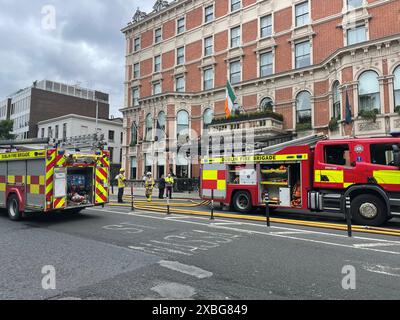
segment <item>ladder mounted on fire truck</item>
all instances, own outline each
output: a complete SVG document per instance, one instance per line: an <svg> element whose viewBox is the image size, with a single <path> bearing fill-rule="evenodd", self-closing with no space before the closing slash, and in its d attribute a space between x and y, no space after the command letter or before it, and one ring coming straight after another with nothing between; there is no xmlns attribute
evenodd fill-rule
<svg viewBox="0 0 400 320"><path fill-rule="evenodd" d="M312 147L314 147L315 146L317 142L329 139L327 135L320 133L322 134L319 134L311 135L291 140L291 141L286 142L278 144L271 146L265 146L263 147L262 145L258 144L258 148L255 149L255 154L274 154L282 150L287 147L294 146L308 145Z"/></svg>

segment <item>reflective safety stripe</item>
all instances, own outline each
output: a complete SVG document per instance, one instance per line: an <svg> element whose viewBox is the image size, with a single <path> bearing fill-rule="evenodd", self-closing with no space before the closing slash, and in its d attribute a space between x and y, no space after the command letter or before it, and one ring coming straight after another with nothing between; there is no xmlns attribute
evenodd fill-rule
<svg viewBox="0 0 400 320"><path fill-rule="evenodd" d="M98 158L96 170L95 187L95 200L96 204L102 204L108 202L109 182L109 158L103 152L103 156ZM118 176L118 188L125 187L125 181L119 177L124 175L120 174Z"/></svg>
<svg viewBox="0 0 400 320"><path fill-rule="evenodd" d="M289 154L285 155L259 155L249 156L229 157L209 158L205 158L201 160L201 164L224 163L238 163L261 162L267 162L290 161L304 161L309 159L308 154Z"/></svg>
<svg viewBox="0 0 400 320"><path fill-rule="evenodd" d="M38 195L41 194L45 194L45 176L27 176L27 193L30 194L34 194Z"/></svg>
<svg viewBox="0 0 400 320"><path fill-rule="evenodd" d="M65 198L63 197L64 198L59 198L55 199L54 204L54 209L61 209L65 207L66 201L65 203Z"/></svg>
<svg viewBox="0 0 400 320"><path fill-rule="evenodd" d="M315 182L322 183L331 183L337 184L344 183L344 171L340 170L316 170L315 173ZM328 177L328 181L323 181L322 176Z"/></svg>
<svg viewBox="0 0 400 320"><path fill-rule="evenodd" d="M9 175L11 176L7 176L7 183L10 184L25 184L25 176L21 176Z"/></svg>
<svg viewBox="0 0 400 320"><path fill-rule="evenodd" d="M203 180L218 180L218 170L203 170Z"/></svg>
<svg viewBox="0 0 400 320"><path fill-rule="evenodd" d="M17 160L35 159L38 158L45 158L46 154L46 150L39 150L35 151L28 151L20 152L6 153L0 154L0 161Z"/></svg>
<svg viewBox="0 0 400 320"><path fill-rule="evenodd" d="M217 186L217 190L226 190L226 189L227 183L226 185L226 180L218 180Z"/></svg>
<svg viewBox="0 0 400 320"><path fill-rule="evenodd" d="M400 170L378 170L380 171L375 171L373 172L373 176L376 180L378 184L383 184L400 185Z"/></svg>
<svg viewBox="0 0 400 320"><path fill-rule="evenodd" d="M118 177L118 188L124 188L126 187L125 178L122 174L120 174L116 177Z"/></svg>
<svg viewBox="0 0 400 320"><path fill-rule="evenodd" d="M47 209L51 209L52 208L53 188L53 181L54 169L56 153L56 150L48 150L48 156L46 160L46 205Z"/></svg>

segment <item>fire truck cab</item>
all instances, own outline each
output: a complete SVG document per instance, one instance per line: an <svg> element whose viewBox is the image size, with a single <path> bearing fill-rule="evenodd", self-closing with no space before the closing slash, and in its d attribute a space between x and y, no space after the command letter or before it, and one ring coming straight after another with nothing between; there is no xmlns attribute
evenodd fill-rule
<svg viewBox="0 0 400 320"><path fill-rule="evenodd" d="M272 154L257 154L249 156L206 158L202 159L201 188L201 198L210 199L213 194L214 200L231 207L240 213L249 213L256 207L268 205L274 209L289 209L311 213L322 212L345 213L346 199L351 205L351 215L356 224L378 226L395 216L400 216L400 137L329 140L318 141L314 147L307 145L296 145L285 147Z"/></svg>

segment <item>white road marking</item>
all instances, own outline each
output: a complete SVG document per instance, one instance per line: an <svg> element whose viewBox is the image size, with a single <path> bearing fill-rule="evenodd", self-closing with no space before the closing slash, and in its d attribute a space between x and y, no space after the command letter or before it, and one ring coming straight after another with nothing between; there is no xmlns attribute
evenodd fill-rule
<svg viewBox="0 0 400 320"><path fill-rule="evenodd" d="M167 216L169 217L165 217L165 220L173 220L182 218L184 219L188 219L193 217L188 216L188 217L171 216Z"/></svg>
<svg viewBox="0 0 400 320"><path fill-rule="evenodd" d="M325 241L308 239L303 238L293 237L285 235L274 234L270 232L264 232L241 229L221 226L213 226L208 223L202 223L190 221L178 220L172 220L176 222L206 226L211 228L222 229L244 233L249 234L256 234L279 237L293 240L300 241L324 244L333 246L344 247L359 250L374 251L372 252L387 253L396 255L400 255L400 252L390 251L370 248L360 247L356 247L352 244L348 245ZM153 215L145 214L147 215L142 214L122 212L118 211L114 211L102 209L88 209L86 210L101 212L106 212L116 214L128 215L133 216L166 221L164 217L158 217L151 213ZM347 236L338 234L331 233L327 233L315 231L309 231L308 234L317 234L331 237L348 238ZM379 239L363 237L355 237L352 239L357 239L374 241L381 242L387 242L394 243L394 241ZM283 227L273 227L274 229L303 231L305 230L292 228ZM243 223L243 224L255 226L259 227L261 225L257 224ZM165 214L161 214L161 215L165 216Z"/></svg>
<svg viewBox="0 0 400 320"><path fill-rule="evenodd" d="M152 227L139 225L128 222L123 223L114 225L108 225L103 227L103 229L107 230L116 231L120 231L129 234L136 234L143 233L144 231L144 229L150 229L156 230L158 228ZM143 228L143 229L137 228L139 227Z"/></svg>
<svg viewBox="0 0 400 320"><path fill-rule="evenodd" d="M161 247L153 245L154 246L147 244L141 244L145 246L144 247L132 246L128 246L128 248L137 251L141 251L146 253L160 255L158 254L165 253L178 254L187 256L191 256L193 254L191 254L177 250L169 249L170 248Z"/></svg>
<svg viewBox="0 0 400 320"><path fill-rule="evenodd" d="M192 297L196 294L196 290L193 287L186 285L175 283L162 283L150 289L153 291L159 294L162 298L175 300L180 299L192 299ZM154 297L149 299L154 300Z"/></svg>
<svg viewBox="0 0 400 320"><path fill-rule="evenodd" d="M363 269L370 272L387 275L396 277L400 277L400 268L394 268L386 266L377 265L373 266L367 265L369 266L363 266Z"/></svg>
<svg viewBox="0 0 400 320"><path fill-rule="evenodd" d="M364 248L376 247L393 246L399 246L400 244L396 243L363 243L361 244L354 244L355 247Z"/></svg>
<svg viewBox="0 0 400 320"><path fill-rule="evenodd" d="M241 223L237 222L220 222L216 223L211 223L211 225L219 226L220 225L241 225Z"/></svg>
<svg viewBox="0 0 400 320"><path fill-rule="evenodd" d="M182 273L201 279L209 278L213 276L213 273L202 269L195 266L186 265L178 262L176 261L160 261L159 263L162 267L175 271Z"/></svg>
<svg viewBox="0 0 400 320"><path fill-rule="evenodd" d="M220 226L219 228L225 229L231 231L235 231L242 232L250 234L258 234L274 236L289 239L302 241L316 243L349 248L361 250L364 250L377 252L384 253L388 253L396 255L400 255L400 252L391 251L383 250L368 248L361 247L361 248L356 247L353 245L348 245L336 243L325 241L308 239L282 235L275 234L256 231L238 229L234 228ZM328 235L330 234L325 234Z"/></svg>
<svg viewBox="0 0 400 320"><path fill-rule="evenodd" d="M327 235L333 237L344 238L348 239L347 235L335 233L328 233L319 231L299 229L292 227L283 227L271 226L270 229L286 230L291 231L297 231L301 232L306 231L310 234ZM400 241L396 241L383 239L373 238L362 236L364 237L358 236L353 236L352 240L353 239L383 242L398 243L400 246ZM182 218L182 219L189 218L196 219L205 221L206 222L211 220L205 217L193 216L189 216L179 215L182 217L176 217L178 218L173 220L177 222L198 224L205 225L200 223L192 222L180 221L177 219ZM150 216L146 215L138 215L133 213L127 212L110 211L103 209L102 210L98 209L92 209L90 208L86 210L99 211L104 211L106 212L130 215L135 215L140 217L144 217L151 218ZM265 226L264 225L243 221L239 224L257 227ZM155 215L165 216L165 213L150 212ZM229 222L229 220L225 220L228 218L218 218L219 221L225 221ZM149 211L136 210L137 212L150 213ZM160 218L154 217L156 219Z"/></svg>
<svg viewBox="0 0 400 320"><path fill-rule="evenodd" d="M308 234L313 232L305 231L284 231L282 232L271 232L271 234L279 235L283 235L298 234Z"/></svg>

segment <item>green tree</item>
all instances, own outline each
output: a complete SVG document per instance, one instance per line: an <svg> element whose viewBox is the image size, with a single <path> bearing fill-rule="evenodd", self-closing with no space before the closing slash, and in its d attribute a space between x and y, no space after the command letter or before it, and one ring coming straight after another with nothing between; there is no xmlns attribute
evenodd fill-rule
<svg viewBox="0 0 400 320"><path fill-rule="evenodd" d="M3 120L1 121L0 122L0 140L7 140L14 139L14 135L12 134L11 133L13 129L13 121L11 120Z"/></svg>

